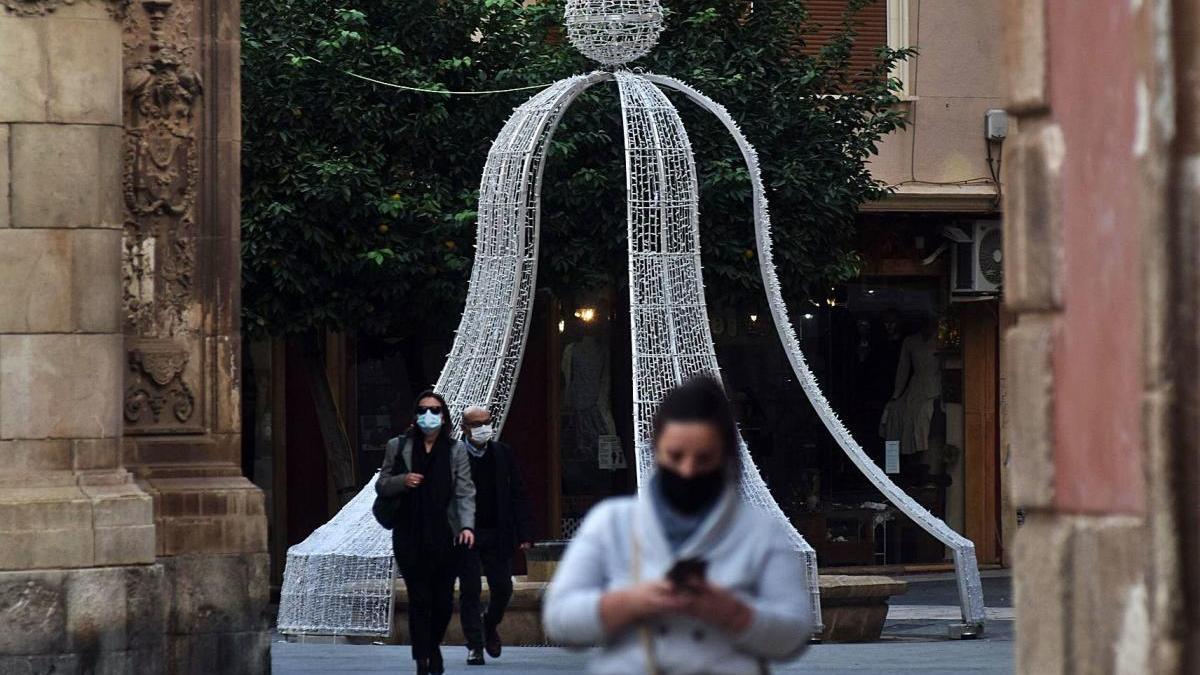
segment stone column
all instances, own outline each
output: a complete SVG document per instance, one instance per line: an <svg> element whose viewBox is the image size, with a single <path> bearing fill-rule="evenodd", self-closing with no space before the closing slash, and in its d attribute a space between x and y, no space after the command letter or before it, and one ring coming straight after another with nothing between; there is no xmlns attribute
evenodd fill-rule
<svg viewBox="0 0 1200 675"><path fill-rule="evenodd" d="M124 293L124 462L153 500L157 529L156 554L164 570L167 668L174 673L252 673L266 671L268 663L268 560L263 493L244 477L241 464L240 219L240 112L239 5L237 0L132 0L124 17Z"/></svg>
<svg viewBox="0 0 1200 675"><path fill-rule="evenodd" d="M124 356L121 307L122 163L122 46L119 4L97 0L0 0L0 542L0 672L93 672L158 672L163 665L162 567L156 563L152 500L122 467L121 453Z"/></svg>

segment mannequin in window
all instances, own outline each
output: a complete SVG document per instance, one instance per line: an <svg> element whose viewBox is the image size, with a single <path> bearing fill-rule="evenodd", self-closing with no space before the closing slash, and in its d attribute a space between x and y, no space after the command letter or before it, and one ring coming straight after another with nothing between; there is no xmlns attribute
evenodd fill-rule
<svg viewBox="0 0 1200 675"><path fill-rule="evenodd" d="M600 329L594 322L580 321L578 325L582 334L579 340L567 345L562 352L561 369L563 379L561 443L564 464L564 489L570 492L587 489L588 477L597 470L600 437L616 435L615 421L610 408L611 381L608 346L597 334Z"/></svg>
<svg viewBox="0 0 1200 675"><path fill-rule="evenodd" d="M889 309L882 314L881 321L883 332L878 348L874 348L870 371L874 374L868 394L883 407L878 435L886 441L900 441L902 432L904 419L903 402L893 396L896 389L896 376L904 342L899 315L895 309Z"/></svg>
<svg viewBox="0 0 1200 675"><path fill-rule="evenodd" d="M896 420L889 419L889 427L898 427L901 455L909 455L926 452L929 448L930 428L936 402L941 395L941 365L937 349L938 345L937 322L934 316L926 316L922 321L920 330L904 339L897 368L889 418L895 416Z"/></svg>

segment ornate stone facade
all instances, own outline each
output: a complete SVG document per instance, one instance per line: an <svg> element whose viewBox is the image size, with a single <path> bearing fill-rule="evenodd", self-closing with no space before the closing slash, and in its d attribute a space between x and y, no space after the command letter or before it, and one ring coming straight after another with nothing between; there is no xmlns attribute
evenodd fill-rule
<svg viewBox="0 0 1200 675"><path fill-rule="evenodd" d="M203 94L202 78L197 70L190 3L180 6L172 0L145 0L128 12L124 24L125 79L124 250L124 287L125 327L129 340L130 381L125 393L125 416L128 433L196 433L204 429L193 422L197 403L193 392L203 388L204 366L200 318L195 311L197 240L196 206L199 178L198 116ZM161 410L170 404L172 414L164 416Z"/></svg>
<svg viewBox="0 0 1200 675"><path fill-rule="evenodd" d="M184 425L194 416L196 401L194 393L188 386L183 377L189 358L189 352L177 349L169 342L164 342L160 348L149 342L142 342L128 353L129 370L124 405L124 417L127 424L135 426L154 426L166 424Z"/></svg>
<svg viewBox="0 0 1200 675"><path fill-rule="evenodd" d="M124 101L123 234L123 317L127 365L123 405L125 462L155 502L157 556L165 569L167 600L167 660L180 672L251 672L265 666L267 647L265 624L267 549L263 494L241 475L240 439L239 212L240 141L238 4L227 0L135 0L123 18ZM252 579L253 583L207 584L216 568ZM197 602L213 615L210 621L194 617Z"/></svg>
<svg viewBox="0 0 1200 675"><path fill-rule="evenodd" d="M44 16L53 12L63 6L70 6L75 4L80 0L2 0L0 4L5 10L11 14L19 16ZM104 0L110 4L109 10L115 18L120 18L130 0Z"/></svg>
<svg viewBox="0 0 1200 675"><path fill-rule="evenodd" d="M238 7L236 0L0 0L0 284L0 542L0 672L258 673L267 671L267 553L263 495L240 474L239 210Z"/></svg>

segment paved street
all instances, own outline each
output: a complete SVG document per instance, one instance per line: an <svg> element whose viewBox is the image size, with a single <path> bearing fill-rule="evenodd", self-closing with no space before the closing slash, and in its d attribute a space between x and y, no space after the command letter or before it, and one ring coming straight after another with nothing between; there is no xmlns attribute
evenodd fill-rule
<svg viewBox="0 0 1200 675"><path fill-rule="evenodd" d="M949 640L945 630L958 614L955 584L951 575L908 578L910 593L895 600L882 641L869 644L817 644L799 662L774 668L776 675L820 674L825 675L888 675L910 673L1007 675L1013 671L1013 638L1010 579L1004 574L991 574L984 579L985 596L989 609L988 635L983 639L964 641ZM403 673L412 670L408 647L307 644L287 643L277 636L272 650L273 672L277 675L320 673ZM489 662L487 668L469 668L463 664L466 652L460 647L446 648L448 672L487 675L523 675L527 673L563 673L584 671L587 655L554 648L506 648L501 659Z"/></svg>

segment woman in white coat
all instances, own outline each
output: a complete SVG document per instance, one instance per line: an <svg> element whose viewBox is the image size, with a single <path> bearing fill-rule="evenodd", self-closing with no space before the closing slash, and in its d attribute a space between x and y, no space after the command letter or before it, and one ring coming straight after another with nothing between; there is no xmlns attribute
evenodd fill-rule
<svg viewBox="0 0 1200 675"><path fill-rule="evenodd" d="M657 471L639 497L616 498L603 502L591 511L565 553L544 599L543 622L550 639L571 646L600 645L589 671L604 675L646 673L654 675L756 675L767 671L767 662L794 659L806 649L813 627L809 588L800 555L790 547L785 531L767 514L741 500L737 494L738 438L733 413L718 382L697 377L667 394L655 418L652 437Z"/></svg>

